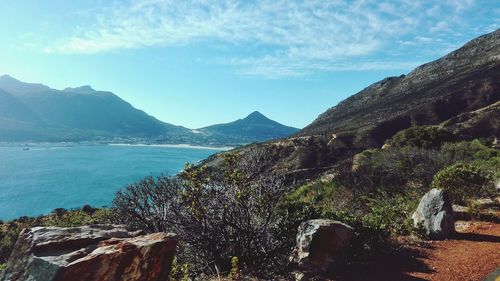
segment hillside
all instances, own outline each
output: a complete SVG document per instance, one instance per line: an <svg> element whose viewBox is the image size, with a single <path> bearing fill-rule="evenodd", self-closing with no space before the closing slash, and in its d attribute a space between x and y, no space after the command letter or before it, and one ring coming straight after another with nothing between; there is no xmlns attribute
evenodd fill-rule
<svg viewBox="0 0 500 281"><path fill-rule="evenodd" d="M330 171L336 163L365 149L381 147L386 140L398 132L414 125L440 125L456 134L460 138L466 140L481 137L493 141L500 138L498 127L498 103L500 96L500 29L472 40L457 50L437 60L418 67L408 74L384 79L371 85L323 113L316 120L292 137L278 141L263 143L245 147L232 152L246 157L250 155L266 155L261 161L262 169L287 175L291 181L317 177ZM217 170L219 154L204 162L209 166Z"/></svg>
<svg viewBox="0 0 500 281"><path fill-rule="evenodd" d="M462 113L476 110L500 100L500 29L492 33L479 37L469 42L459 49L433 62L418 67L406 76L390 77L371 85L323 113L311 124L297 134L301 136L324 134L328 136L334 134L341 136L347 140L352 140L355 146L368 147L383 145L383 141L395 133L412 125L418 125L437 124Z"/></svg>

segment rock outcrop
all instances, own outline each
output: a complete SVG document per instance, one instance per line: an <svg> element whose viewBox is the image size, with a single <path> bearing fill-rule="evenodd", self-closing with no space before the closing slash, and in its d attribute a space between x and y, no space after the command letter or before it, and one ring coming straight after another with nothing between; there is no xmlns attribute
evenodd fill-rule
<svg viewBox="0 0 500 281"><path fill-rule="evenodd" d="M450 234L454 232L454 223L452 206L448 195L445 191L438 189L432 189L423 196L416 210L412 216L413 221L415 226L422 226L424 229L427 236L431 239L436 239L438 240L447 238Z"/></svg>
<svg viewBox="0 0 500 281"><path fill-rule="evenodd" d="M296 249L292 258L297 267L297 271L294 276L298 280L305 280L310 276L318 275L326 273L328 269L339 257L339 256L350 243L355 230L350 226L337 221L322 219L315 219L303 222L298 229Z"/></svg>
<svg viewBox="0 0 500 281"><path fill-rule="evenodd" d="M130 281L134 280L153 281L167 280L176 247L176 240L173 234L159 233L144 235L141 231L129 232L123 226L111 225L93 225L89 226L70 228L48 227L38 227L23 230L19 236L6 268L0 280L5 281L80 281L89 280L110 281Z"/></svg>

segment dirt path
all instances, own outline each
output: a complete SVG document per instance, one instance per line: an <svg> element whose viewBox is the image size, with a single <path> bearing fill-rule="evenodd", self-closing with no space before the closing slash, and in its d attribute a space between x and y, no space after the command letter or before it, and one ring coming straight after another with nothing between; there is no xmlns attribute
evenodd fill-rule
<svg viewBox="0 0 500 281"><path fill-rule="evenodd" d="M492 272L500 266L500 224L488 222L472 222L469 226L457 233L450 239L442 241L429 241L418 247L410 247L403 249L396 254L390 253L376 258L374 263L349 268L335 280L362 281L366 280L373 281L418 281L424 280L439 281L482 281Z"/></svg>
<svg viewBox="0 0 500 281"><path fill-rule="evenodd" d="M470 226L462 232L458 232L452 239L430 243L433 249L424 249L424 256L428 256L422 260L433 272L409 272L407 275L425 280L447 281L450 280L484 280L486 276L500 266L500 224L484 222L472 222Z"/></svg>

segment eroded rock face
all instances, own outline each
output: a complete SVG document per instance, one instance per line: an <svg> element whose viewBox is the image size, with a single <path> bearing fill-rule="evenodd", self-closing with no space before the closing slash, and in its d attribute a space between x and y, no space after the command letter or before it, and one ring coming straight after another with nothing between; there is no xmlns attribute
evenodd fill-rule
<svg viewBox="0 0 500 281"><path fill-rule="evenodd" d="M23 230L20 235L3 274L0 278L3 281L62 281L97 280L101 281L136 280L153 281L166 280L171 268L171 263L175 253L176 241L173 234L159 233L145 235L141 232L129 232L123 226L111 225L95 225L71 228L47 227L38 227Z"/></svg>
<svg viewBox="0 0 500 281"><path fill-rule="evenodd" d="M294 253L293 260L297 267L298 271L295 275L296 279L304 280L306 276L315 275L325 273L332 264L339 256L342 252L350 243L355 230L350 226L337 221L323 219L307 220L301 224L298 229L296 249Z"/></svg>
<svg viewBox="0 0 500 281"><path fill-rule="evenodd" d="M417 209L412 216L413 221L416 226L422 225L427 235L431 239L436 239L438 240L447 238L450 234L454 232L454 225L453 212L451 202L446 192L439 189L432 189L422 197L418 206Z"/></svg>

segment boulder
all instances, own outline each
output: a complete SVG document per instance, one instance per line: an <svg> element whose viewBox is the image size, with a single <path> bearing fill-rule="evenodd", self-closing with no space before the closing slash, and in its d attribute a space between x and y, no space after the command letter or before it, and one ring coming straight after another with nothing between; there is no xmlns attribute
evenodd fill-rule
<svg viewBox="0 0 500 281"><path fill-rule="evenodd" d="M296 247L293 257L293 262L297 265L296 279L304 279L303 276L316 275L326 273L328 269L339 257L345 248L349 245L354 234L354 229L350 226L340 222L326 219L315 219L303 222L299 227L297 236Z"/></svg>
<svg viewBox="0 0 500 281"><path fill-rule="evenodd" d="M452 205L448 195L445 191L438 189L432 189L423 196L415 212L413 213L412 218L415 226L422 225L428 238L438 240L447 238L450 234L454 232L454 223Z"/></svg>
<svg viewBox="0 0 500 281"><path fill-rule="evenodd" d="M176 240L173 234L159 233L144 235L141 231L129 232L123 226L113 225L94 225L70 228L50 227L37 227L23 230L20 234L0 281L65 281L69 280L76 281L91 280L108 281L130 281L134 280L153 281L166 280L170 270L176 247Z"/></svg>

